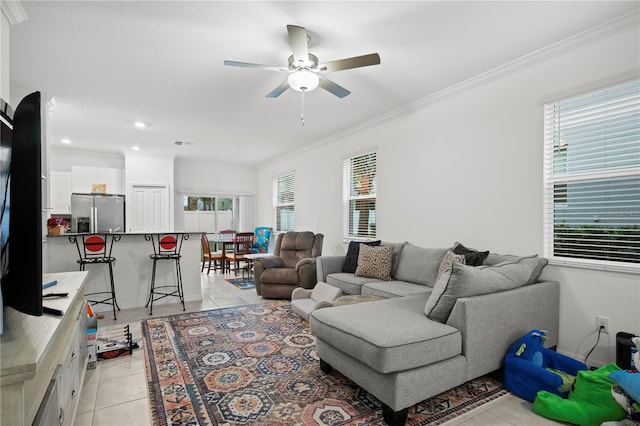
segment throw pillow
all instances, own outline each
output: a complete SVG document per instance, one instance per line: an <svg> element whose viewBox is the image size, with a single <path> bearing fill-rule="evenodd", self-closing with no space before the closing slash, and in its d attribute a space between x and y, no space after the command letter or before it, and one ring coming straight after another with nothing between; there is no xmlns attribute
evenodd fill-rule
<svg viewBox="0 0 640 426"><path fill-rule="evenodd" d="M489 255L489 251L480 251L473 249L468 248L456 241L453 248L453 252L456 254L460 254L464 255L466 260L466 264L472 266L478 266L482 265L484 261L487 257Z"/></svg>
<svg viewBox="0 0 640 426"><path fill-rule="evenodd" d="M358 259L358 264L354 275L361 277L373 278L388 281L392 278L390 276L392 263L392 248L387 246L382 246L378 247L365 245L363 244L360 248Z"/></svg>
<svg viewBox="0 0 640 426"><path fill-rule="evenodd" d="M437 273L436 283L440 279L443 273L447 270L451 269L454 262L458 262L465 265L465 259L464 255L456 254L449 250L444 256L440 265L438 269L438 275Z"/></svg>
<svg viewBox="0 0 640 426"><path fill-rule="evenodd" d="M425 306L425 314L431 319L445 324L458 298L474 296L512 289L524 285L529 278L538 261L538 255L529 257L524 257L515 262L505 262L492 266L484 266L474 267L453 262L451 269L445 271L441 277L436 283L432 292Z"/></svg>
<svg viewBox="0 0 640 426"><path fill-rule="evenodd" d="M342 272L355 273L357 266L359 254L359 249L361 244L365 244L371 246L379 246L381 243L381 239L376 241L363 242L355 241L350 241L342 268Z"/></svg>

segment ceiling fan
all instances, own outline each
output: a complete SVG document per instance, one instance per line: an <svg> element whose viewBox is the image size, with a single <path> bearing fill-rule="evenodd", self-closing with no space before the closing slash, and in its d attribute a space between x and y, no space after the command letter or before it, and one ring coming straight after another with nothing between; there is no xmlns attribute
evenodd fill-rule
<svg viewBox="0 0 640 426"><path fill-rule="evenodd" d="M276 98L289 88L304 93L313 90L319 86L338 97L343 98L350 94L350 91L325 77L326 73L380 64L380 56L375 53L320 63L317 57L309 52L308 47L309 37L305 28L293 25L287 25L289 41L293 53L288 59L288 67L281 67L225 60L224 65L232 66L263 69L272 71L285 72L289 73L288 79L265 96L269 98Z"/></svg>

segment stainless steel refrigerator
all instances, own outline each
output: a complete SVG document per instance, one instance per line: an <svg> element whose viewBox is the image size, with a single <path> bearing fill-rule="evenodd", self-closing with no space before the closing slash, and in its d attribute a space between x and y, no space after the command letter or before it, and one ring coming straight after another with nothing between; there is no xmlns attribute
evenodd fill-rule
<svg viewBox="0 0 640 426"><path fill-rule="evenodd" d="M71 214L72 218L71 227L71 232L125 232L125 199L124 195L120 195L80 194L75 193L71 195Z"/></svg>

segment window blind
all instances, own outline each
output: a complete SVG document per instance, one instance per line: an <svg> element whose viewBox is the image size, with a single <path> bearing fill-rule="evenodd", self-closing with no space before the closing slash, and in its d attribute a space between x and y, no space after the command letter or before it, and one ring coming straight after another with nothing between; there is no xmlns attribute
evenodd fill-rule
<svg viewBox="0 0 640 426"><path fill-rule="evenodd" d="M274 204L276 231L280 232L293 231L295 228L295 172L291 172L289 173L274 179Z"/></svg>
<svg viewBox="0 0 640 426"><path fill-rule="evenodd" d="M586 265L615 266L638 266L640 262L640 81L634 81L544 105L544 181L545 255L551 259L576 261Z"/></svg>
<svg viewBox="0 0 640 426"><path fill-rule="evenodd" d="M346 239L359 238L376 238L376 209L377 187L377 152L369 152L364 154L345 159L343 170L344 234Z"/></svg>

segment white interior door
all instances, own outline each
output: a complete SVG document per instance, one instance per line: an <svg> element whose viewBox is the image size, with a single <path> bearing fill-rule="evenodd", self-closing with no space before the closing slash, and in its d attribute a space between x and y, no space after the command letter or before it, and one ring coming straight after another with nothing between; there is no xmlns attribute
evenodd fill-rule
<svg viewBox="0 0 640 426"><path fill-rule="evenodd" d="M169 192L168 186L158 185L133 185L132 192L132 199L133 203L132 210L132 232L163 232L172 230L170 226L170 215Z"/></svg>

